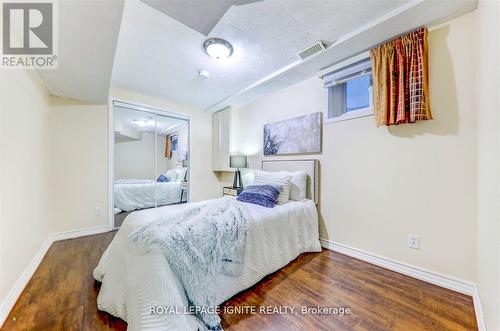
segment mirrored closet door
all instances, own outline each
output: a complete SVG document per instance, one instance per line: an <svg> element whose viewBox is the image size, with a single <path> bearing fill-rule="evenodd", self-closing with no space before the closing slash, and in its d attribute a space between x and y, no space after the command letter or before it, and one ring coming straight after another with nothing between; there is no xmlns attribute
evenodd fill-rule
<svg viewBox="0 0 500 331"><path fill-rule="evenodd" d="M189 191L189 119L166 112L121 102L113 101L113 182L113 217L114 227L119 227L128 215L134 211L160 207L175 204L188 202Z"/></svg>

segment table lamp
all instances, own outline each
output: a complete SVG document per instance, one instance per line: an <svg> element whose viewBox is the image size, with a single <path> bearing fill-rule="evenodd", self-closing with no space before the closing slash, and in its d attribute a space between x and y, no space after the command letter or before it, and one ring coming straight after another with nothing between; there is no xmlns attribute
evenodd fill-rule
<svg viewBox="0 0 500 331"><path fill-rule="evenodd" d="M233 184L233 188L239 188L243 187L243 185L241 177L240 168L246 168L247 166L247 156L245 155L230 155L230 166L231 168L235 168L237 169L235 173Z"/></svg>

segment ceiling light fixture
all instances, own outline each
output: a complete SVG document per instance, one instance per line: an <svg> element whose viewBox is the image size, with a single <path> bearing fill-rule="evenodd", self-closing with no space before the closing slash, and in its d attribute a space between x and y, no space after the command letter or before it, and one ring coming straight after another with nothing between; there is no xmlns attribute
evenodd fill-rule
<svg viewBox="0 0 500 331"><path fill-rule="evenodd" d="M217 38L209 38L204 43L204 47L207 54L211 57L218 60L223 59L230 57L233 52L233 48L231 44L223 39Z"/></svg>
<svg viewBox="0 0 500 331"><path fill-rule="evenodd" d="M143 126L147 125L149 122L147 120L141 119L133 119L133 122L142 127Z"/></svg>

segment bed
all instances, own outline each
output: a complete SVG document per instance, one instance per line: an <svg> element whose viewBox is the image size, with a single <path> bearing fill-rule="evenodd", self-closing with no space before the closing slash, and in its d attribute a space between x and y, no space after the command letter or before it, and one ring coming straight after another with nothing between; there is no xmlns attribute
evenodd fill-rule
<svg viewBox="0 0 500 331"><path fill-rule="evenodd" d="M114 198L115 208L127 212L135 210L150 208L157 206L169 205L181 202L182 190L181 183L181 179L185 178L183 174L179 174L180 179L168 182L157 182L153 180L143 179L130 179L116 180L114 184ZM185 193L183 197L183 202L187 201ZM179 168L179 172L185 172L185 170Z"/></svg>
<svg viewBox="0 0 500 331"><path fill-rule="evenodd" d="M126 321L130 330L190 330L205 329L205 325L192 315L180 312L167 314L151 314L152 307L188 307L188 300L180 282L162 253L153 251L141 252L129 238L130 234L138 228L161 217L173 214L205 202L200 202L138 211L129 215L104 254L94 272L94 278L102 284L97 300L98 308ZM303 252L320 252L321 248L318 238L318 216L315 202L317 198L317 170L318 164L316 160L302 160L298 161L271 161L262 163L262 169L272 171L305 169L308 174L308 199L301 201L291 201L273 208L267 208L241 202L251 215L246 240L242 271L238 276L221 275L213 285L217 290L217 304L220 304L236 294L252 286L267 275L281 269Z"/></svg>

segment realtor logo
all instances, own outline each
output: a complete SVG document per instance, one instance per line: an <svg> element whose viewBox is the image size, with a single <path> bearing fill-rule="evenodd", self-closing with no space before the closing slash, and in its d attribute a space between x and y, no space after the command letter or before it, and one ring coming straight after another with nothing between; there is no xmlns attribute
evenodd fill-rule
<svg viewBox="0 0 500 331"><path fill-rule="evenodd" d="M57 57L55 53L55 27L54 2L35 2L31 3L15 2L4 2L2 6L2 61L1 63L3 68L33 68L56 69Z"/></svg>

